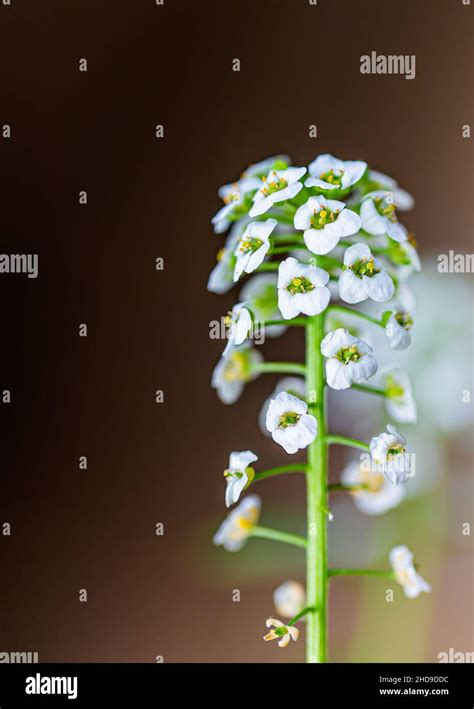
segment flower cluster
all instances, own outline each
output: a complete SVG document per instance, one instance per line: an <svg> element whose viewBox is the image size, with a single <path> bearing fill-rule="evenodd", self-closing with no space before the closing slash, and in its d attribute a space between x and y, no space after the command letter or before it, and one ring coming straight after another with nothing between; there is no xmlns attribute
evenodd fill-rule
<svg viewBox="0 0 474 709"><path fill-rule="evenodd" d="M313 541L259 526L261 503L259 496L243 494L259 480L297 469L318 480L324 494L328 493L325 465L326 448L334 441L366 451L366 459L349 461L337 487L350 493L358 510L370 515L383 514L400 503L405 495L404 483L414 475L413 454L408 453L406 439L391 423L367 444L327 433L322 391L326 387L338 391L354 388L382 397L392 423L414 423L417 415L411 384L405 372L396 367L380 369L366 328L379 326L385 333L387 347L400 351L410 346L414 321L414 302L406 280L420 268L415 239L399 219L399 213L412 208L414 199L392 178L371 169L361 160L341 160L326 153L315 158L307 167L293 167L288 156L278 155L249 166L237 181L222 186L217 193L224 203L211 221L217 234L230 230L207 283L211 292L223 294L250 274L225 319L227 341L212 376L212 384L223 404L234 404L248 383L263 373L281 373L290 375L281 380L264 404L259 418L261 430L290 455L307 448L319 455L309 455L308 463L255 472L256 454L249 450L231 452L225 473L225 503L228 508L237 503L215 535L214 542L231 551L240 550L250 536L263 536L307 547L308 564L319 561ZM291 620L287 624L269 617L265 640L278 639L281 648L299 637L295 622L316 611L315 597L310 598L298 581L287 581L275 591L275 606L278 614ZM266 362L251 340L257 324L269 337L279 337L290 324L307 328L307 361L303 365L295 362ZM430 589L413 568L411 551L399 546L389 554L393 570L387 573L401 584L410 598ZM362 318L365 330L354 331L352 316Z"/></svg>

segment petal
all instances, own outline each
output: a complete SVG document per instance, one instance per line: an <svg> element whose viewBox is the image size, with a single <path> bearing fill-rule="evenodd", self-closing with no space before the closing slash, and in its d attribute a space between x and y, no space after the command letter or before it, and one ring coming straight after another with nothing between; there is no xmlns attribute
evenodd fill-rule
<svg viewBox="0 0 474 709"><path fill-rule="evenodd" d="M296 296L292 294L285 288L280 288L278 291L278 306L283 318L289 320L295 317L300 313L300 309L298 300Z"/></svg>
<svg viewBox="0 0 474 709"><path fill-rule="evenodd" d="M394 293L394 283L386 271L382 271L373 277L363 276L363 282L367 295L377 302L384 302L390 299Z"/></svg>
<svg viewBox="0 0 474 709"><path fill-rule="evenodd" d="M304 233L304 240L307 247L310 251L318 255L324 255L333 250L338 243L340 237L336 233L327 231L327 227L321 230L307 229Z"/></svg>
<svg viewBox="0 0 474 709"><path fill-rule="evenodd" d="M363 229L373 235L381 235L386 233L387 229L386 218L379 214L373 202L370 198L363 201L361 205L360 214Z"/></svg>
<svg viewBox="0 0 474 709"><path fill-rule="evenodd" d="M351 386L352 382L351 372L349 368L340 361L334 358L329 358L326 363L326 377L327 383L332 389L341 390L349 388Z"/></svg>
<svg viewBox="0 0 474 709"><path fill-rule="evenodd" d="M368 295L364 280L355 275L352 270L349 269L342 272L339 278L338 285L340 298L345 302L353 304L361 302L367 299Z"/></svg>
<svg viewBox="0 0 474 709"><path fill-rule="evenodd" d="M408 234L406 228L401 224L398 221L394 222L388 219L387 226L387 232L392 239L400 243L408 241Z"/></svg>
<svg viewBox="0 0 474 709"><path fill-rule="evenodd" d="M362 260L369 260L372 255L370 249L366 243L359 242L347 248L344 254L344 265L348 266Z"/></svg>

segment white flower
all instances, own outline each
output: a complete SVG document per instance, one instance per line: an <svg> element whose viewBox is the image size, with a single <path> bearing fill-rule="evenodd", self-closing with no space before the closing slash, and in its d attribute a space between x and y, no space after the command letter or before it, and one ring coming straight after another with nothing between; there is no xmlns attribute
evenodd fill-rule
<svg viewBox="0 0 474 709"><path fill-rule="evenodd" d="M244 272L249 273L257 269L263 261L271 245L269 239L270 235L278 223L275 219L270 219L260 222L250 222L246 227L242 235L239 240L235 250L236 261L233 278L235 283L240 277Z"/></svg>
<svg viewBox="0 0 474 709"><path fill-rule="evenodd" d="M255 191L260 187L260 182L258 178L254 177L243 178L233 183L219 187L218 194L225 204L215 215L211 221L214 227L214 231L219 234L225 232L229 227L232 222L236 219L245 215L247 210L244 205L245 195Z"/></svg>
<svg viewBox="0 0 474 709"><path fill-rule="evenodd" d="M259 459L251 450L237 452L232 452L229 457L229 466L224 472L227 484L225 496L225 503L228 508L238 501L241 494L248 482L253 479L254 473L253 469L249 467L251 463Z"/></svg>
<svg viewBox="0 0 474 709"><path fill-rule="evenodd" d="M252 317L249 311L245 306L244 303L239 303L234 305L231 311L226 318L225 322L228 328L228 341L222 356L226 356L230 350L241 344L246 340L253 325Z"/></svg>
<svg viewBox="0 0 474 709"><path fill-rule="evenodd" d="M223 522L214 536L213 543L217 546L222 546L228 551L238 551L243 547L249 536L253 527L258 523L261 507L261 499L256 495L249 495L242 500L237 507L231 511Z"/></svg>
<svg viewBox="0 0 474 709"><path fill-rule="evenodd" d="M413 394L411 382L406 373L397 366L390 366L383 369L381 373L381 383L386 392L387 396L385 402L387 412L390 417L396 421L402 423L415 423L417 420L417 409Z"/></svg>
<svg viewBox="0 0 474 709"><path fill-rule="evenodd" d="M317 422L314 416L307 413L308 408L305 402L287 392L280 392L270 403L266 417L267 430L271 432L273 440L281 445L288 454L294 454L299 449L305 448L315 439L317 432Z"/></svg>
<svg viewBox="0 0 474 709"><path fill-rule="evenodd" d="M311 176L305 182L305 187L316 187L320 190L327 192L337 191L346 192L354 186L362 177L367 167L367 163L360 161L344 161L336 158L328 154L321 154L308 166L308 170Z"/></svg>
<svg viewBox="0 0 474 709"><path fill-rule="evenodd" d="M306 397L306 384L303 378L289 376L291 377L285 377L279 380L273 392L265 401L259 413L259 425L260 429L264 435L269 436L271 435L266 426L266 415L271 402L280 392L284 391L298 397L304 401Z"/></svg>
<svg viewBox="0 0 474 709"><path fill-rule="evenodd" d="M266 641L277 639L279 647L285 647L289 644L290 640L297 641L299 636L299 630L293 626L287 626L277 619L271 618L266 619L266 627L269 628L273 627L274 628L262 638Z"/></svg>
<svg viewBox="0 0 474 709"><path fill-rule="evenodd" d="M265 159L249 166L244 172L242 176L246 178L265 175L272 169L286 169L291 163L291 159L286 155L277 155ZM260 181L258 187L261 187Z"/></svg>
<svg viewBox="0 0 474 709"><path fill-rule="evenodd" d="M389 555L389 561L394 571L397 582L402 585L405 595L409 598L416 598L423 592L428 593L431 591L431 587L417 572L413 562L414 556L407 546L401 545L392 549Z"/></svg>
<svg viewBox="0 0 474 709"><path fill-rule="evenodd" d="M349 388L354 383L358 384L366 381L377 371L377 363L372 353L372 348L365 342L353 336L346 329L338 328L325 336L321 343L321 352L327 358L326 367L326 379L329 386L338 390Z"/></svg>
<svg viewBox="0 0 474 709"><path fill-rule="evenodd" d="M383 302L389 300L394 294L394 283L380 262L372 256L370 249L365 243L357 243L346 249L344 256L344 269L339 278L339 293L342 300L351 304L358 303L370 298L377 302Z"/></svg>
<svg viewBox="0 0 474 709"><path fill-rule="evenodd" d="M262 215L270 209L277 203L287 200L293 199L300 191L304 185L299 181L306 172L306 168L291 167L283 170L271 170L266 177L261 177L262 181L258 190L255 194L253 198L254 203L249 212L249 216L253 218Z"/></svg>
<svg viewBox="0 0 474 709"><path fill-rule="evenodd" d="M371 183L374 183L374 189L378 190L380 189L393 191L394 201L400 211L409 211L415 206L414 198L406 191L400 188L396 180L378 171L370 170L369 173L369 179Z"/></svg>
<svg viewBox="0 0 474 709"><path fill-rule="evenodd" d="M273 598L276 611L281 616L287 618L292 618L300 612L304 608L306 601L306 595L304 587L296 581L288 580L283 583L274 591Z"/></svg>
<svg viewBox="0 0 474 709"><path fill-rule="evenodd" d="M332 200L327 200L322 196L317 197L310 197L306 203L297 209L294 219L294 225L295 229L304 231L304 241L309 250L318 255L325 255L335 248L341 238L355 234L359 231L361 224L360 217L354 211L347 209L343 202Z"/></svg>
<svg viewBox="0 0 474 709"><path fill-rule="evenodd" d="M222 294L228 292L234 285L233 277L236 260L235 253L235 249L246 223L242 221L234 224L231 229L224 245L219 251L217 255L217 262L210 274L208 281L207 288L211 293Z"/></svg>
<svg viewBox="0 0 474 709"><path fill-rule="evenodd" d="M408 233L404 226L399 223L396 214L396 207L394 200L393 193L389 191L379 190L364 196L361 206L360 215L362 222L362 228L368 233L372 235L380 235L387 234L392 239L398 242L405 242L408 238Z"/></svg>
<svg viewBox="0 0 474 709"><path fill-rule="evenodd" d="M383 432L377 436L373 437L369 446L372 459L391 484L398 485L404 482L414 474L411 465L410 455L406 453L406 441L405 437L398 433L396 429L393 425L387 424L387 432Z"/></svg>
<svg viewBox="0 0 474 709"><path fill-rule="evenodd" d="M371 516L383 514L389 510L397 506L405 496L405 487L394 485L386 479L382 473L372 470L371 467L359 461L352 461L346 466L341 475L341 480L345 485L352 486L364 485L365 487L360 490L355 490L350 493L353 497L355 506L362 512Z"/></svg>
<svg viewBox="0 0 474 709"><path fill-rule="evenodd" d="M413 324L413 319L412 315L409 311L404 309L401 305L395 304L394 309L391 313L385 325L385 332L389 346L393 349L398 350L404 350L411 344L411 336L410 331Z"/></svg>
<svg viewBox="0 0 474 709"><path fill-rule="evenodd" d="M416 249L416 242L413 237L409 235L408 240L402 243L391 241L388 245L388 257L395 267L395 274L399 281L406 281L416 272L420 272L422 269L420 259Z"/></svg>
<svg viewBox="0 0 474 709"><path fill-rule="evenodd" d="M256 322L262 323L269 320L278 320L282 318L278 308L277 275L274 273L261 273L252 277L245 283L240 292L240 299L245 302L250 308L254 315ZM265 336L272 337L278 337L287 329L285 325L270 325L265 327Z"/></svg>
<svg viewBox="0 0 474 709"><path fill-rule="evenodd" d="M318 267L302 264L297 259L289 257L284 261L280 263L278 273L278 305L284 319L291 319L302 313L309 315L316 315L325 310L330 300L330 292L326 286L329 280L329 274Z"/></svg>
<svg viewBox="0 0 474 709"><path fill-rule="evenodd" d="M236 402L240 396L246 383L254 379L257 375L252 372L252 366L262 361L263 357L259 352L251 348L248 345L244 344L233 349L224 356L222 356L213 371L211 383L212 387L216 389L219 399L226 404L232 404Z"/></svg>

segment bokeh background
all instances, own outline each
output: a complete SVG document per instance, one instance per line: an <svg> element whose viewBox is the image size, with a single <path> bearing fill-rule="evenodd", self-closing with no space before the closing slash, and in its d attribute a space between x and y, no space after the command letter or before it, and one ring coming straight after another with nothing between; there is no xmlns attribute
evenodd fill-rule
<svg viewBox="0 0 474 709"><path fill-rule="evenodd" d="M209 339L209 324L235 303L238 291L219 297L206 292L206 281L222 239L211 232L210 219L218 207L216 187L237 177L247 164L283 151L297 164L307 164L319 151L362 160L392 175L416 197L416 208L404 220L417 237L426 268L415 284L419 300L413 348L402 354L420 404L420 422L407 433L417 456L417 475L406 503L380 519L361 516L347 496L334 496L329 548L333 566L384 564L388 550L398 542L412 546L434 593L409 602L397 587L395 603L384 603L384 581L339 578L332 583L330 606L330 651L332 661L436 661L439 651L473 651L472 537L462 536L461 524L472 521L472 406L461 403L461 391L472 390L472 275L439 275L435 260L438 253L472 251L472 142L462 138L462 125L471 123L472 8L457 0L319 0L316 7L303 0L178 1L123 0L17 0L0 10L0 123L12 126L12 138L0 140L1 209L0 230L2 253L39 253L40 278L0 277L1 389L12 390L12 404L0 406L2 436L0 521L12 524L12 537L0 537L0 651L37 650L41 661L153 662L158 654L168 662L295 662L304 659L304 641L283 651L261 640L275 587L288 578L304 581L304 554L264 540L252 540L239 555L212 548L212 534L224 515L222 472L230 449L257 450L262 468L282 463L283 451L260 433L256 422L260 406L279 378L263 377L248 387L235 408L221 405L210 386L210 376L223 344ZM262 482L263 524L299 531L304 527L304 487L302 477ZM385 421L381 404L354 395L350 402L331 399L333 431L348 432L366 424L369 435ZM373 50L385 54L416 54L416 78L360 75L359 57ZM265 357L296 359L302 354L301 332L265 344ZM339 448L332 453L331 479L336 479L346 459ZM88 207L78 206L78 191L88 190ZM155 404L154 390L164 389L165 404ZM78 59L88 58L88 73L78 72ZM78 470L80 455L88 455L88 471ZM88 338L78 337L79 322L88 324ZM165 271L155 272L155 258L165 258ZM308 137L309 124L317 124L318 139ZM88 603L79 603L79 588L88 590ZM164 139L155 138L155 125L164 125ZM241 72L232 72L232 59L241 59ZM157 522L165 523L165 535L155 536ZM232 602L233 588L241 590L241 603Z"/></svg>

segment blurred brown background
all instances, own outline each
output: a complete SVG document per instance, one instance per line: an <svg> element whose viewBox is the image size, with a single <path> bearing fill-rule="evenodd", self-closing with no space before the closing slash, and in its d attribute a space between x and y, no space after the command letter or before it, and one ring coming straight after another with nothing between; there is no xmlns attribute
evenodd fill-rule
<svg viewBox="0 0 474 709"><path fill-rule="evenodd" d="M168 662L302 661L304 642L282 651L261 641L266 616L273 613L272 592L286 578L304 579L304 555L263 540L253 540L236 556L212 547L211 536L224 515L222 472L230 450L257 450L262 468L281 463L282 451L259 432L255 419L276 379L260 377L233 408L221 405L210 386L210 376L223 344L209 339L209 322L229 310L239 291L218 297L206 292L206 281L222 239L213 234L209 222L218 205L216 187L237 177L247 164L279 152L289 153L296 165L309 163L319 151L362 160L394 176L417 198L416 208L404 221L416 233L421 253L472 250L472 148L460 129L472 120L470 86L472 11L459 0L319 0L316 7L304 0L166 1L161 8L153 1L17 0L0 10L0 123L12 125L12 139L1 141L1 252L39 253L39 279L3 275L0 280L2 342L0 388L12 390L13 404L0 406L2 436L0 520L12 523L12 537L0 537L0 650L38 650L41 661L152 661L159 654ZM472 650L472 579L468 541L458 538L460 520L472 521L472 501L456 457L470 459L455 437L442 478L419 507L389 514L387 544L405 542L424 552L423 570L436 592L415 602L384 603L379 581L335 580L331 596L331 658L340 661L431 661L441 649ZM363 564L382 520L364 520L346 500L331 527L331 552L340 564ZM304 523L304 488L302 478L262 482L263 523L297 531ZM360 75L359 56L372 52L416 55L416 78ZM303 352L300 332L265 344L265 357L297 359ZM153 266L157 257L165 257L165 272L157 273ZM154 404L154 391L165 390L165 404ZM78 191L89 193L88 207L78 205ZM164 124L165 139L155 139L155 124ZM88 58L89 72L78 72L79 58ZM89 337L78 337L79 322L88 324ZM88 471L77 468L80 455L88 455ZM155 523L165 523L165 536L155 537ZM318 139L308 138L308 125L317 124ZM88 589L88 603L78 603L80 588ZM232 72L232 59L241 59L241 73ZM232 603L232 589L241 590L241 603ZM467 347L468 331L458 346Z"/></svg>

